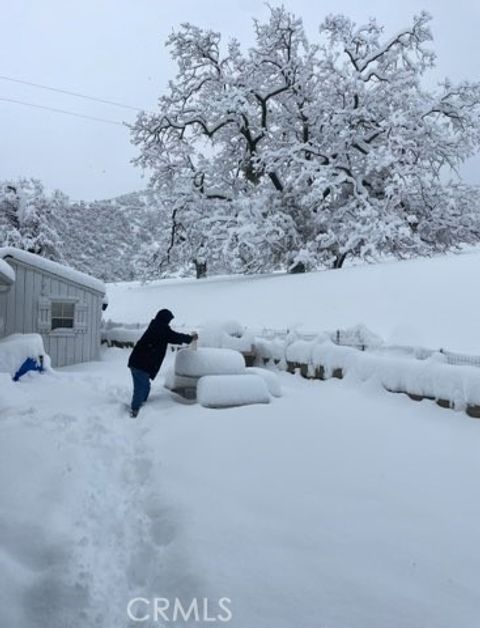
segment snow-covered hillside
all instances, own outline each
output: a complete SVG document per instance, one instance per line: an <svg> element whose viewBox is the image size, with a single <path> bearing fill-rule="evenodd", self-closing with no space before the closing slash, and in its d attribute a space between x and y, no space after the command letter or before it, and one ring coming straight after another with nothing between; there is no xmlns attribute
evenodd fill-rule
<svg viewBox="0 0 480 628"><path fill-rule="evenodd" d="M478 279L480 264L480 252L474 251L458 255L348 268L338 271L317 272L301 275L240 276L199 280L165 280L143 285L136 283L113 284L109 286L110 305L106 317L123 322L148 322L161 307L169 307L176 315L176 323L193 327L212 319L235 319L248 326L278 328L302 327L311 330L332 330L362 323L391 343L423 345L433 349L442 348L480 355L480 332Z"/></svg>

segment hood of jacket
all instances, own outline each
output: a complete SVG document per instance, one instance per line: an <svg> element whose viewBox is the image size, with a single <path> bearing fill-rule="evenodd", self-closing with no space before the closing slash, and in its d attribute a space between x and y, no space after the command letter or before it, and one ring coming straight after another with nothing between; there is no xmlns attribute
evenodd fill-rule
<svg viewBox="0 0 480 628"><path fill-rule="evenodd" d="M173 313L170 310L166 309L161 309L156 315L154 319L157 324L164 325L168 325L170 322L174 317Z"/></svg>

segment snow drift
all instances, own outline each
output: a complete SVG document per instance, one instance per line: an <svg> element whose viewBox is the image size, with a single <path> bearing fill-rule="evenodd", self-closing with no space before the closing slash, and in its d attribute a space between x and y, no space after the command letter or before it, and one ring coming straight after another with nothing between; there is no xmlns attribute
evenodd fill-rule
<svg viewBox="0 0 480 628"><path fill-rule="evenodd" d="M220 408L270 402L270 395L265 380L257 375L211 375L200 378L197 387L197 396L198 400L202 406L213 408Z"/></svg>
<svg viewBox="0 0 480 628"><path fill-rule="evenodd" d="M0 372L5 372L13 376L28 358L38 361L41 356L44 368L49 368L49 359L45 352L44 346L42 338L39 334L13 334L1 340L0 341Z"/></svg>
<svg viewBox="0 0 480 628"><path fill-rule="evenodd" d="M281 387L279 379L277 374L264 368L253 367L249 367L246 369L246 373L258 376L264 380L271 395L275 397L281 397L282 395Z"/></svg>

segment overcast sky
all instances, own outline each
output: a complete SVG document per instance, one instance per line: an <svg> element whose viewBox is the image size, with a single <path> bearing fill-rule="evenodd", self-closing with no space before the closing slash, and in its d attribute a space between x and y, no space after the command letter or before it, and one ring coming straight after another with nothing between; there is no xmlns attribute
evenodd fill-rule
<svg viewBox="0 0 480 628"><path fill-rule="evenodd" d="M47 0L2 0L2 35L0 39L0 75L56 87L151 110L173 74L173 67L164 44L169 33L183 21L214 29L248 44L252 41L252 17L265 18L268 10L262 0ZM75 199L105 198L145 187L147 179L129 162L135 154L127 128L0 101L0 179L21 176L37 176L50 188L60 188ZM394 4L388 0L287 0L284 4L304 19L310 39L317 36L318 26L327 13L345 13L361 23L373 16L386 26L388 32L396 31L410 22L411 16L425 8L433 17L434 48L438 56L436 76L442 78L480 80L479 46L480 20L480 0L402 0ZM13 99L115 121L134 120L134 112L0 80L0 98ZM480 183L480 159L476 158L465 167L466 180Z"/></svg>

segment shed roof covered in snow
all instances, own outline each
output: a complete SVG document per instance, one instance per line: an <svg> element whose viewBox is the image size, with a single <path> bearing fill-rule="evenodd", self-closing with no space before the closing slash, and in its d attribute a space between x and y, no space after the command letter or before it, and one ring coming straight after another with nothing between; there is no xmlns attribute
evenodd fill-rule
<svg viewBox="0 0 480 628"><path fill-rule="evenodd" d="M0 249L0 272L4 265L8 266L13 273L13 283L15 276L13 269L4 261L9 258L51 274L55 275L65 280L84 286L102 294L106 294L106 288L103 282L89 275L64 265L45 258L35 254L12 247L4 247Z"/></svg>
<svg viewBox="0 0 480 628"><path fill-rule="evenodd" d="M15 272L13 268L6 262L0 258L0 284L5 285L12 285L15 281Z"/></svg>

